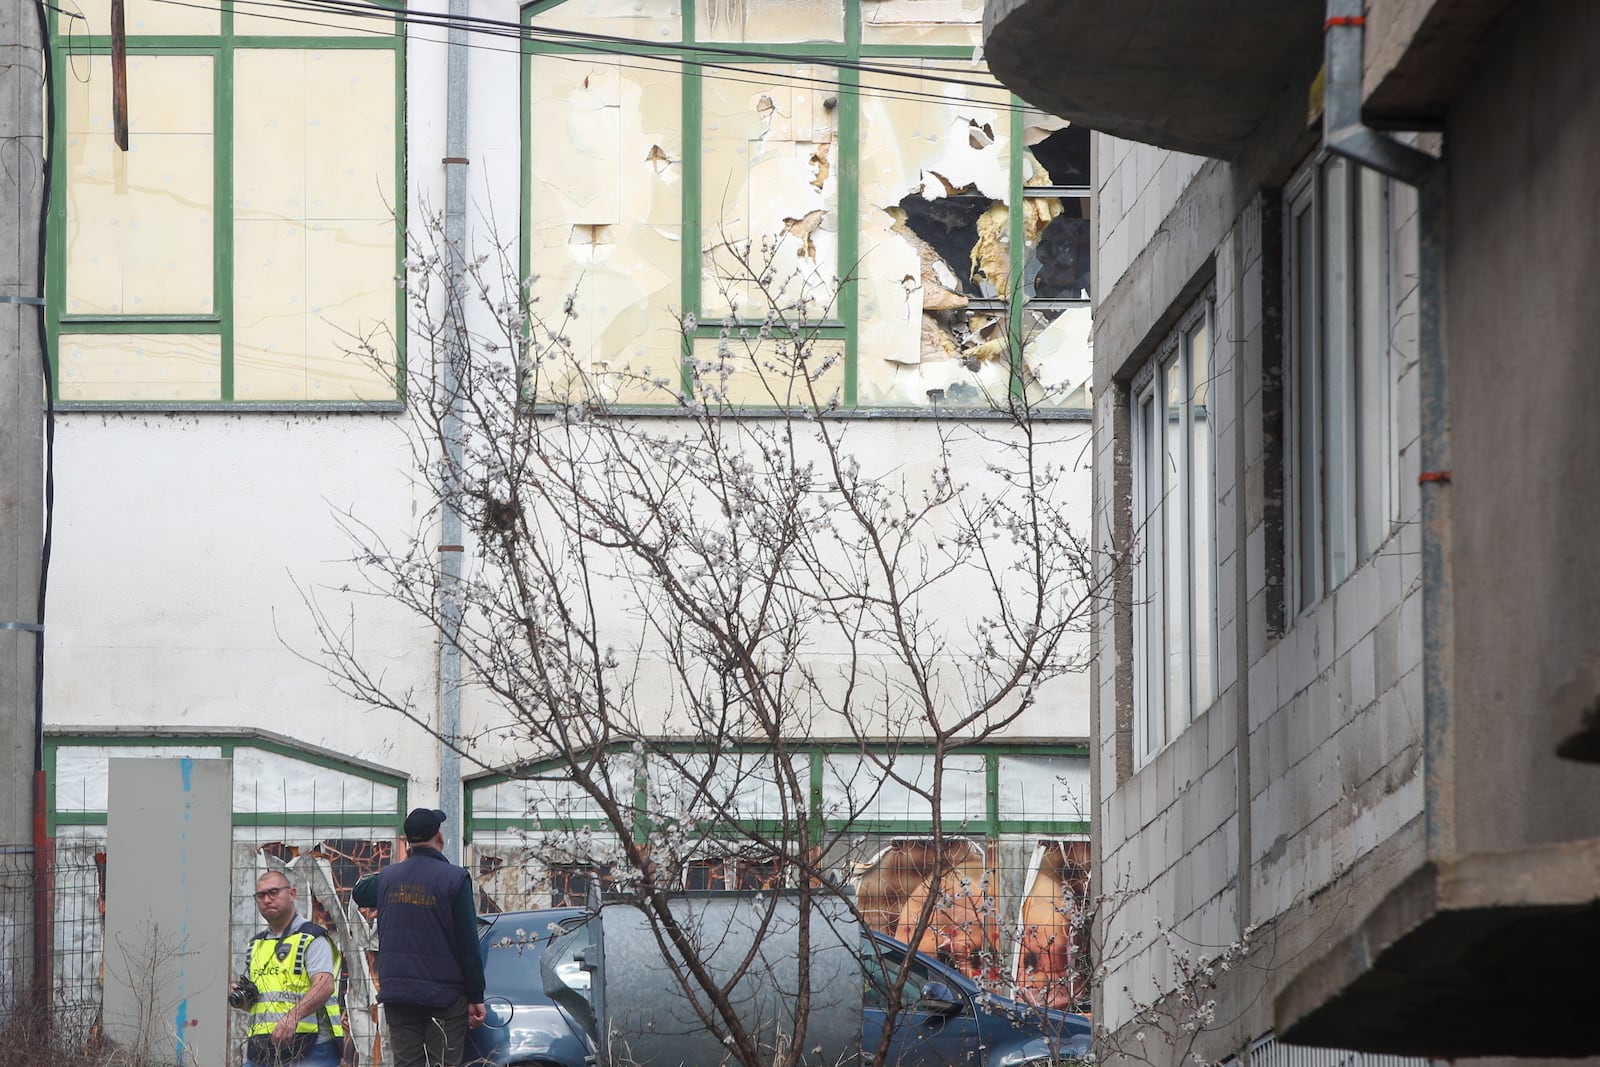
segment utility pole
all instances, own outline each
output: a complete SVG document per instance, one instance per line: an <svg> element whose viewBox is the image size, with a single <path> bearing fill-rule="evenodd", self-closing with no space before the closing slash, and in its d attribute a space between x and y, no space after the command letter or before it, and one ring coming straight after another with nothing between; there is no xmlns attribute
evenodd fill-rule
<svg viewBox="0 0 1600 1067"><path fill-rule="evenodd" d="M13 913L0 918L15 930L35 930L35 951L30 968L27 953L11 953L16 973L0 977L0 987L32 990L41 1003L47 1002L48 972L47 918L37 874L48 870L49 856L34 854L37 776L41 744L36 719L36 664L42 648L40 585L44 523L44 382L40 324L44 314L40 238L46 181L42 106L45 65L41 10L33 0L0 3L0 850L0 874L7 890L0 898Z"/></svg>
<svg viewBox="0 0 1600 1067"><path fill-rule="evenodd" d="M438 372L448 404L443 426L447 452L439 553L443 629L438 661L440 760L440 808L447 813L445 856L460 863L464 827L460 753L461 707L461 654L457 643L463 610L460 579L464 532L459 497L463 459L461 420L463 379L457 374L465 364L466 345L465 296L467 178L468 70L469 49L465 19L470 13L470 0L450 0L447 63L446 156L443 160L446 182L445 236L450 263L449 313L452 322L444 361Z"/></svg>

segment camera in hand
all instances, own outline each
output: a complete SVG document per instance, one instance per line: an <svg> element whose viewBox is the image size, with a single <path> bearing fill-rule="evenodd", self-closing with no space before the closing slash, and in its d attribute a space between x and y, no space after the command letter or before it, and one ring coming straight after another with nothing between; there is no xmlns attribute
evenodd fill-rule
<svg viewBox="0 0 1600 1067"><path fill-rule="evenodd" d="M228 998L230 1005L236 1008L245 1008L251 1005L259 996L259 989L247 974L241 974L236 981L234 988L230 992Z"/></svg>

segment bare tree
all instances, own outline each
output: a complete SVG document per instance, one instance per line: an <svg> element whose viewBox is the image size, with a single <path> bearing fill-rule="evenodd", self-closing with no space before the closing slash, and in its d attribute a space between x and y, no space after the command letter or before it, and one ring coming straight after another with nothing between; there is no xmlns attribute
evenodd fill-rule
<svg viewBox="0 0 1600 1067"><path fill-rule="evenodd" d="M441 506L458 510L470 531L457 620L426 532L397 544L346 515L370 589L403 605L460 647L470 699L496 710L494 735L446 738L470 760L503 767L507 753L559 769L532 783L544 816L571 815L571 828L535 836L551 870L587 869L640 907L702 1025L745 1067L807 1063L806 1023L817 996L804 969L815 900L856 898L848 883L863 818L886 791L913 797L932 817L933 868L898 931L916 945L931 928L950 940L993 927L992 895L944 828L943 798L952 755L1005 731L1084 662L1083 628L1093 591L1087 544L1063 519L1066 476L1080 457L1010 389L975 420L933 412L906 427L907 452L862 447L867 427L841 410L839 353L819 326L838 281L774 274L779 241L720 244L714 258L728 294L757 294L757 315L725 321L711 353L686 321L683 367L603 369L567 339L579 309L536 306L503 244L455 273L438 224L426 225L407 265L413 334L408 404L417 471ZM706 943L669 905L709 869L728 887L783 888L799 900L800 977L782 1041L763 1040L737 1010L747 968L708 968ZM328 664L348 695L433 730L432 714L390 688L357 648L348 621L317 613ZM806 745L816 737L851 742L859 771L816 787ZM890 1019L905 1000L903 969L888 992ZM879 1063L889 1047L889 1026L868 1059Z"/></svg>

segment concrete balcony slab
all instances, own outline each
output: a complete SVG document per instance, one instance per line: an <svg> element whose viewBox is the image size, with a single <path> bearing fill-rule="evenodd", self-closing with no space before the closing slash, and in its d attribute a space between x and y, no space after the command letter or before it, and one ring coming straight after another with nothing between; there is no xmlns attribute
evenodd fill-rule
<svg viewBox="0 0 1600 1067"><path fill-rule="evenodd" d="M1390 893L1354 931L1292 979L1275 1001L1276 1033L1286 1043L1438 1058L1495 1055L1573 1057L1600 1054L1600 1028L1572 1024L1592 1015L1600 987L1591 952L1600 941L1600 839L1590 839L1427 862Z"/></svg>

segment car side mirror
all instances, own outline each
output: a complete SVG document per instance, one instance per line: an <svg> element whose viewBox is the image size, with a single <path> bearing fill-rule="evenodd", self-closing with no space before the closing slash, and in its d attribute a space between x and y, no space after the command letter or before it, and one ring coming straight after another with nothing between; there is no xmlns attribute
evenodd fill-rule
<svg viewBox="0 0 1600 1067"><path fill-rule="evenodd" d="M962 1002L954 991L945 982L933 981L924 985L920 992L916 1007L920 1010L935 1014L948 1015L957 1013L962 1008Z"/></svg>

